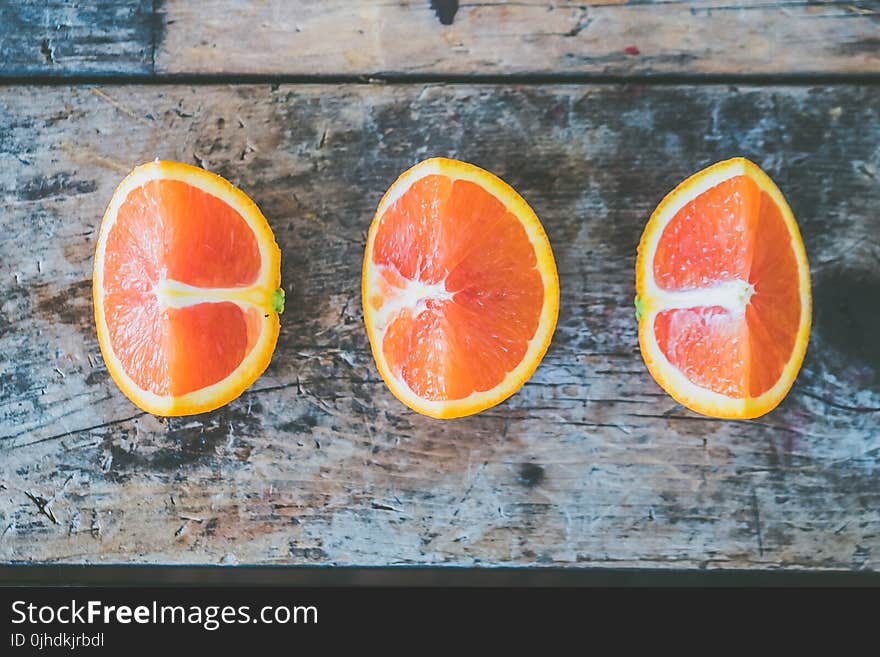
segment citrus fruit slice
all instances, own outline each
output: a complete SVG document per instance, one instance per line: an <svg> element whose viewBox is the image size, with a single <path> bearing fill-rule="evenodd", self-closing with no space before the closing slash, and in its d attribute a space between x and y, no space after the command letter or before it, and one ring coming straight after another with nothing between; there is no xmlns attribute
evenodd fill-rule
<svg viewBox="0 0 880 657"><path fill-rule="evenodd" d="M188 415L218 408L240 395L268 366L277 341L284 296L280 286L280 252L267 221L252 200L223 178L194 166L157 160L137 167L122 181L111 200L100 227L94 264L93 297L98 339L107 369L121 390L140 408L157 415Z"/></svg>
<svg viewBox="0 0 880 657"><path fill-rule="evenodd" d="M370 227L363 266L362 298L366 328L378 370L395 397L415 411L441 419L472 414L493 406L516 392L531 376L547 350L557 319L559 300L558 276L549 241L537 216L517 192L494 175L471 164L439 157L421 162L400 176L383 197Z"/></svg>
<svg viewBox="0 0 880 657"><path fill-rule="evenodd" d="M676 401L701 414L726 418L754 418L769 412L784 398L797 376L807 347L811 318L811 293L809 267L797 223L780 190L759 167L742 157L717 163L687 179L663 199L650 218L640 241L636 268L637 308L641 353L653 377Z"/></svg>

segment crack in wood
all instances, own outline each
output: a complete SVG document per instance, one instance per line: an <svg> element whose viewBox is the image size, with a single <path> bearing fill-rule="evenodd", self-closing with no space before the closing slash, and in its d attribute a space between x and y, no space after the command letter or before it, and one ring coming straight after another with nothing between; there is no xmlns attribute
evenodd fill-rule
<svg viewBox="0 0 880 657"><path fill-rule="evenodd" d="M67 431L63 433L57 434L19 445L13 445L7 449L18 449L27 447L42 443L61 439L71 436L94 431L134 420L147 415L145 411L123 418L85 427ZM10 440L32 432L32 429L21 433L3 437L0 437L0 440Z"/></svg>
<svg viewBox="0 0 880 657"><path fill-rule="evenodd" d="M26 496L36 505L40 513L44 515L51 520L52 523L57 525L58 522L50 506L51 500L45 498L40 495L34 494L28 491L24 491Z"/></svg>
<svg viewBox="0 0 880 657"><path fill-rule="evenodd" d="M759 556L763 557L764 553L759 507L756 490L753 487L751 497L756 539L759 551Z"/></svg>

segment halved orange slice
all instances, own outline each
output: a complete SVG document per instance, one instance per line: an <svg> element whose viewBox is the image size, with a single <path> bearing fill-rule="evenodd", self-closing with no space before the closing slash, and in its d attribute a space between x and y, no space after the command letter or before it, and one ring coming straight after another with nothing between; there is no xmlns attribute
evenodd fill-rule
<svg viewBox="0 0 880 657"><path fill-rule="evenodd" d="M240 395L268 366L277 341L284 296L280 286L280 252L268 223L252 200L223 178L192 165L158 160L135 168L119 185L104 216L98 238L94 265L93 298L98 338L107 369L119 387L139 408L157 415L187 415L216 409Z"/></svg>
<svg viewBox="0 0 880 657"><path fill-rule="evenodd" d="M742 157L717 163L687 179L663 199L650 218L639 244L636 269L637 307L641 352L654 379L676 400L692 410L707 415L728 418L753 418L767 413L779 404L794 382L805 355L811 322L811 292L809 267L797 223L780 190L759 167Z"/></svg>
<svg viewBox="0 0 880 657"><path fill-rule="evenodd" d="M452 418L473 414L497 404L515 393L531 376L546 353L556 324L559 301L558 276L549 241L537 216L517 192L494 175L471 164L441 157L421 162L400 176L383 197L370 227L363 266L362 295L365 324L378 370L394 395L413 410L437 418Z"/></svg>

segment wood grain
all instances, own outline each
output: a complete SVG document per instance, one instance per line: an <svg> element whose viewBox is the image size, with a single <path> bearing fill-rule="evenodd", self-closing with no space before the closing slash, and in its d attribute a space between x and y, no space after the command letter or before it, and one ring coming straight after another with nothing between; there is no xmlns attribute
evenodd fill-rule
<svg viewBox="0 0 880 657"><path fill-rule="evenodd" d="M236 0L212 0L207 6L180 0L165 0L164 10L169 26L157 55L157 67L167 72L339 74L537 74L683 74L856 73L880 71L880 6L875 2L825 2L762 0L698 0L623 3L619 0L581 3L543 0L432 3L419 1L380 3L369 0L324 0L320 2L291 2L276 0L244 6Z"/></svg>
<svg viewBox="0 0 880 657"><path fill-rule="evenodd" d="M0 74L10 76L139 75L153 74L154 68L154 50L161 19L152 0L121 2L117 0L96 0L88 2L72 2L68 0L4 0L0 5Z"/></svg>
<svg viewBox="0 0 880 657"><path fill-rule="evenodd" d="M0 550L3 561L348 564L600 565L732 568L877 569L880 564L880 318L875 301L880 295L880 87L753 87L401 85L263 86L25 87L0 89L0 194L6 209L0 216ZM477 416L444 423L412 414L392 397L377 375L362 325L358 284L365 233L379 197L400 171L432 154L459 157L493 170L521 192L543 220L559 263L562 295L560 320L552 346L533 379L508 402ZM117 182L132 166L156 157L199 163L234 181L254 198L270 220L283 253L283 281L289 296L277 352L266 374L242 397L216 413L163 420L137 411L109 380L95 339L90 298L92 256L99 220ZM803 230L814 279L814 329L803 371L783 405L761 420L743 422L706 419L682 409L653 382L639 356L633 306L635 249L647 216L664 194L687 175L712 162L741 153L765 167L786 194Z"/></svg>
<svg viewBox="0 0 880 657"><path fill-rule="evenodd" d="M166 75L171 74L383 76L480 75L567 75L860 74L880 72L880 5L874 0L740 0L693 0L620 2L616 0L580 3L539 0L464 2L416 0L397 2L366 0L266 0L260 3L237 0L182 0L75 3L63 0L12 0L0 6L0 74L10 76L60 76L72 74Z"/></svg>

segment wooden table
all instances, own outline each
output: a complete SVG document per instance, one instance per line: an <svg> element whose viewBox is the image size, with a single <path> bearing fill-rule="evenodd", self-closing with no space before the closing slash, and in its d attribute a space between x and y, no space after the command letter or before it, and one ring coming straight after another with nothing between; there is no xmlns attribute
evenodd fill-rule
<svg viewBox="0 0 880 657"><path fill-rule="evenodd" d="M0 5L0 448L0 560L10 562L448 565L878 570L880 559L880 3L868 1L566 3L536 0L519 2L211 1L74 2L15 0ZM518 189L541 216L554 248L561 276L561 313L553 344L533 379L508 402L474 417L443 423L413 414L393 398L377 374L362 324L358 283L366 231L380 196L400 171L433 154L463 158L494 171ZM139 412L109 379L95 338L90 291L94 243L100 218L117 183L133 166L156 157L196 163L226 176L253 197L270 220L281 248L288 301L274 362L253 388L221 411L167 420ZM791 393L776 411L753 422L701 418L678 405L653 382L639 355L633 305L635 249L647 216L666 192L701 166L743 154L767 170L787 195L803 232L814 278L814 328L804 367Z"/></svg>

